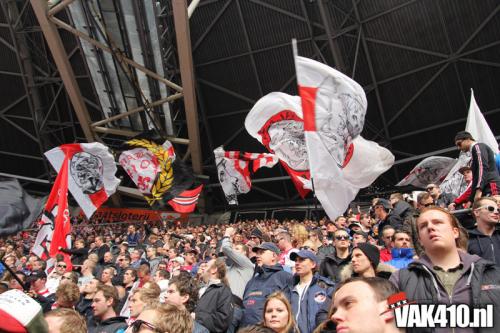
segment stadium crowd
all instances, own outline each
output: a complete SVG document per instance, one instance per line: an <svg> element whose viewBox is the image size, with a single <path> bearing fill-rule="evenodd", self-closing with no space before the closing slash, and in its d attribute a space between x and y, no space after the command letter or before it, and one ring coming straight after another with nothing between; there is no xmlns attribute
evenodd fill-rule
<svg viewBox="0 0 500 333"><path fill-rule="evenodd" d="M52 267L47 268L47 262L30 253L36 234L27 232L0 241L0 256L5 264L0 266L0 331L5 332L137 333L156 332L272 332L285 333L340 332L396 332L404 330L395 326L394 312L388 310L388 297L402 290L412 302L439 304L467 304L478 308L492 303L495 307L494 322L500 323L500 241L499 216L500 196L484 190L470 200L443 193L436 184L428 184L426 190L414 197L394 192L387 198L374 198L369 209L350 212L333 220L266 220L239 221L229 225L173 226L145 222L137 224L96 224L74 220L72 231L73 248L60 250L71 255L71 266L60 256ZM34 311L10 311L5 305L14 306L13 296L6 302L4 296L23 292L40 308L44 315L36 315ZM455 215L454 210L470 207L470 217ZM473 328L454 328L454 332L478 332ZM474 173L473 166L459 170L466 176ZM428 328L407 329L412 332L429 332ZM458 138L461 145L468 138Z"/></svg>

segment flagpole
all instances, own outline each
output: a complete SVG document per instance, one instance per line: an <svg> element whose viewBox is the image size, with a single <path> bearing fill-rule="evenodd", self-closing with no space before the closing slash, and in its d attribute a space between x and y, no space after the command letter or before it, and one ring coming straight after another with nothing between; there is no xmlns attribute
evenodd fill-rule
<svg viewBox="0 0 500 333"><path fill-rule="evenodd" d="M315 188L313 179L311 176L311 181L312 189L315 200L314 199L315 212L319 211L318 210L317 204L318 200L316 195L315 192ZM314 220L316 223L318 220L316 213L314 215L315 219Z"/></svg>

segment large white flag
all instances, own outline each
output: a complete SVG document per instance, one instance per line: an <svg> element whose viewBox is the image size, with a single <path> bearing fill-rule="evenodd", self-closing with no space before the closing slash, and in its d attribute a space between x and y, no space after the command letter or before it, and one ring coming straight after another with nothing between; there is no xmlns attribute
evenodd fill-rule
<svg viewBox="0 0 500 333"><path fill-rule="evenodd" d="M394 164L394 156L386 149L373 142L368 141L359 136L363 128L367 105L366 96L362 88L358 83L336 70L319 62L307 58L296 56L295 61L304 119L305 138L312 182L316 195L329 217L333 219L340 215L347 209L350 202L354 199L360 188L368 186L381 174L389 169Z"/></svg>
<svg viewBox="0 0 500 333"><path fill-rule="evenodd" d="M424 159L417 164L404 179L399 182L396 186L404 186L411 185L425 189L428 184L441 184L447 176L449 172L453 169L457 162L457 160L449 157L437 156L431 156Z"/></svg>
<svg viewBox="0 0 500 333"><path fill-rule="evenodd" d="M88 143L66 144L52 149L44 154L55 169L59 174L64 161L67 160L68 166L68 187L71 193L87 217L90 218L97 208L99 208L116 190L120 181L115 175L117 170L113 156L105 145L96 142L92 143Z"/></svg>
<svg viewBox="0 0 500 333"><path fill-rule="evenodd" d="M498 154L499 152L498 144L493 133L481 112L476 102L473 91L471 88L471 97L466 126L465 130L469 132L475 140L475 141L487 144L491 148L495 154Z"/></svg>

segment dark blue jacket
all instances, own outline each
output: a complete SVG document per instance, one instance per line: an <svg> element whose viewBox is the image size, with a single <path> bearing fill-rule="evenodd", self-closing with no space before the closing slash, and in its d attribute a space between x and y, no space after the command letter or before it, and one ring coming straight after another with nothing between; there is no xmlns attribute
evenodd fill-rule
<svg viewBox="0 0 500 333"><path fill-rule="evenodd" d="M386 262L386 264L390 265L398 269L406 268L413 260L414 253L413 249L409 248L393 248L391 251L392 258L391 260Z"/></svg>
<svg viewBox="0 0 500 333"><path fill-rule="evenodd" d="M318 325L326 319L324 315L322 319L320 310L323 308L329 308L329 304L331 304L331 299L334 289L334 282L317 274L315 274L309 286L305 291L300 300L299 295L296 289L299 279L298 275L294 277L294 286L291 299L292 311L296 319L298 327L301 333L312 333Z"/></svg>
<svg viewBox="0 0 500 333"><path fill-rule="evenodd" d="M256 324L262 321L264 305L267 297L274 292L281 291L290 301L291 293L291 287L293 283L293 276L289 273L283 270L282 266L278 264L271 266L267 266L257 267L254 276L249 281L246 286L243 297L243 317L239 327L243 327Z"/></svg>
<svg viewBox="0 0 500 333"><path fill-rule="evenodd" d="M489 260L500 266L500 230L495 230L491 237L484 234L476 228L468 231L469 235L468 249L468 253L478 255L484 259Z"/></svg>

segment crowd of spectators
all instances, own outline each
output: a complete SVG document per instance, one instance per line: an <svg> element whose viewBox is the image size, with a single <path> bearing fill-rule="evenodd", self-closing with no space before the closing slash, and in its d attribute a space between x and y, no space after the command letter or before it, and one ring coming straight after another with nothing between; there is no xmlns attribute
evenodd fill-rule
<svg viewBox="0 0 500 333"><path fill-rule="evenodd" d="M442 194L433 183L413 201L406 195L394 193L388 198L375 198L368 209L349 213L334 220L279 220L274 219L242 221L226 225L167 225L163 223L97 224L75 220L72 236L74 247L60 251L70 254L72 269L60 256L52 267L47 268L47 262L29 253L36 234L27 232L0 241L0 253L6 266L1 265L0 291L23 290L41 305L50 332L267 332L340 332L345 328L350 332L388 332L396 328L389 314L376 317L374 312L387 305L386 298L399 290L405 291L410 299L425 302L447 302L480 305L489 303L500 304L498 289L482 290L483 285L500 286L500 232L498 228L500 196L478 198L471 206L472 222L462 223L451 213L457 208L453 197ZM8 327L0 319L0 330L9 331ZM353 305L345 304L345 298L350 298Z"/></svg>

